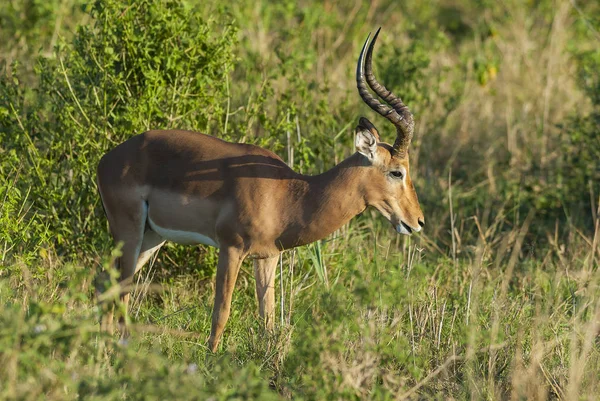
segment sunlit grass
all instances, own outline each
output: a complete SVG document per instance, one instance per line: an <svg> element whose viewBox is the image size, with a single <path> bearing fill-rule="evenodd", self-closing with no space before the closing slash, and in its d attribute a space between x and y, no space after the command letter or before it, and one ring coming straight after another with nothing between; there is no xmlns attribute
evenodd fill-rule
<svg viewBox="0 0 600 401"><path fill-rule="evenodd" d="M97 3L108 7L100 30L76 32L71 26L93 22L76 0L50 3L23 2L40 13L11 13L7 5L0 6L0 14L13 23L1 26L0 60L22 60L9 69L20 76L3 75L0 84L0 399L326 399L595 400L600 392L600 248L598 99L600 57L597 52L598 5L570 1L508 2L486 3L454 0L429 3L365 2L236 2L225 7L211 1L136 2L134 8L113 0ZM401 237L371 208L325 240L285 253L277 270L275 331L266 333L258 317L251 264L243 264L234 295L232 314L216 355L208 351L217 251L208 248L168 245L136 277L129 314L131 335L126 339L99 331L100 309L94 297L94 279L101 268L110 270L115 255L92 176L101 153L146 128L192 128L236 141L255 143L275 151L296 170L312 174L322 172L353 152L351 131L360 115L373 116L355 94L355 59L367 33L381 25L382 31L374 62L377 76L409 105L419 125L410 151L411 172L426 218L424 230L417 236ZM393 141L393 129L373 117L385 141ZM34 69L38 48L48 57ZM153 45L173 50L153 57ZM205 59L205 46L222 56ZM160 63L170 61L168 75Z"/></svg>

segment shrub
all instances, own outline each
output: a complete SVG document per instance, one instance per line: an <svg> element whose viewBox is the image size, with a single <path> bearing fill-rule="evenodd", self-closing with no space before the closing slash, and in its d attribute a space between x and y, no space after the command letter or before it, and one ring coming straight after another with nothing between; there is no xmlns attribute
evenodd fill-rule
<svg viewBox="0 0 600 401"><path fill-rule="evenodd" d="M61 43L56 50L55 58L41 58L35 70L40 84L34 91L21 85L17 72L0 79L0 137L4 153L18 157L26 174L21 175L17 187L31 191L30 199L36 199L32 212L49 225L59 254L72 256L97 249L106 249L110 244L95 185L95 168L101 155L130 136L152 128L183 128L215 132L223 123L227 77L234 64L235 28L228 23L218 23L228 19L219 14L205 20L197 13L191 13L184 3L172 0L157 2L149 0L135 1L95 1L90 13L94 23L79 28L71 43ZM5 171L12 165L12 159L2 159L0 171Z"/></svg>

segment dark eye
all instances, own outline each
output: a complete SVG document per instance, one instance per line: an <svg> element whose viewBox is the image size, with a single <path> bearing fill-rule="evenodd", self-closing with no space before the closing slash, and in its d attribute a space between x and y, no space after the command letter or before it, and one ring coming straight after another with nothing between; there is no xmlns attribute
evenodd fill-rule
<svg viewBox="0 0 600 401"><path fill-rule="evenodd" d="M403 177L403 173L400 171L392 171L391 170L390 175L395 178L402 179Z"/></svg>

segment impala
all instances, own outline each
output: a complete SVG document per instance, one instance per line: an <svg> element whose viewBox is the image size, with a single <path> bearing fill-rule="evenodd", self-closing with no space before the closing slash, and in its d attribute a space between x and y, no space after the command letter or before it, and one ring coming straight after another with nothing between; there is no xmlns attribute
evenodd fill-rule
<svg viewBox="0 0 600 401"><path fill-rule="evenodd" d="M379 30L369 44L369 34L360 54L356 72L358 91L364 102L396 127L397 136L393 146L381 141L378 131L370 121L361 116L355 134L356 153L326 172L312 177L294 172L273 152L248 144L230 143L214 137L190 131L149 131L131 138L107 153L98 164L97 183L114 242L122 242L122 253L117 262L121 284L131 283L132 277L167 240L182 244L203 244L220 248L209 347L215 353L230 313L232 295L241 264L246 257L253 258L259 313L269 330L274 326L274 284L277 261L282 251L324 238L370 206L374 207L391 223L398 233L409 235L422 229L424 219L410 175L408 149L414 130L413 116L400 99L376 81L372 69L372 54ZM122 293L123 303L127 306L129 294ZM110 326L113 318L110 312L105 318ZM381 102L368 91L367 85L385 104Z"/></svg>

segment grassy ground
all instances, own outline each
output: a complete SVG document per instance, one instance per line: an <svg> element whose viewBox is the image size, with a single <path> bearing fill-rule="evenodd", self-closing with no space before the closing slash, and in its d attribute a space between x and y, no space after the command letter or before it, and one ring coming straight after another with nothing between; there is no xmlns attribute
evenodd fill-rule
<svg viewBox="0 0 600 401"><path fill-rule="evenodd" d="M7 40L0 45L0 60L9 62L0 81L0 399L373 399L595 400L600 392L600 217L599 67L599 6L571 1L507 2L436 1L422 5L391 2L241 2L225 7L216 2L103 0L90 7L77 0L49 2L6 2L0 9L7 22L0 30ZM92 280L101 269L109 269L115 255L93 181L97 159L115 144L150 127L195 129L238 141L257 143L276 151L298 171L318 173L352 153L352 130L360 115L367 115L392 142L392 130L358 101L352 74L360 47L369 29L383 25L375 62L376 74L409 104L419 124L411 152L412 174L427 220L421 235L401 238L371 209L325 240L284 254L277 279L277 319L275 333L265 333L258 318L251 264L244 264L236 287L231 317L216 355L205 348L210 328L216 251L203 247L166 246L139 276L130 309L132 336L126 341L100 332Z"/></svg>
<svg viewBox="0 0 600 401"><path fill-rule="evenodd" d="M146 269L131 306L132 337L125 342L98 332L96 304L90 297L90 267L62 264L48 254L33 271L20 264L7 267L0 291L3 306L2 321L3 397L20 399L55 398L157 398L206 399L210 396L235 399L291 397L311 399L449 399L595 399L598 392L600 362L597 339L600 328L600 307L598 303L598 274L590 245L599 237L579 239L580 246L567 250L559 243L541 257L520 259L519 254L533 252L522 245L532 216L508 234L506 262L488 244L502 240L494 237L483 238L470 257L427 256L427 251L409 240L398 246L398 239L366 218L359 219L336 238L319 248L309 247L285 254L283 276L278 278L278 322L275 334L264 333L258 320L250 266L244 267L235 294L233 313L218 353L213 356L206 348L213 292L211 278L186 275L166 281L148 281L157 271ZM319 280L312 261L320 251L325 280ZM169 258L168 250L158 258Z"/></svg>

